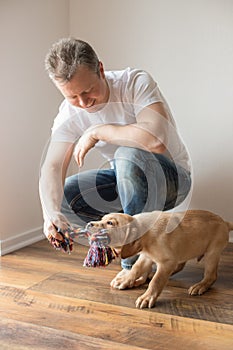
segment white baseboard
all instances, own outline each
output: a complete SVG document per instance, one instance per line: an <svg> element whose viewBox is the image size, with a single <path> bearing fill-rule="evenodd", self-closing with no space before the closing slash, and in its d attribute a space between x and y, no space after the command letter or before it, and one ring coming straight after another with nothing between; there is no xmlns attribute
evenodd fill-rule
<svg viewBox="0 0 233 350"><path fill-rule="evenodd" d="M25 247L29 245L37 242L41 240L45 237L42 231L42 226L36 228L32 230L27 231L9 238L0 241L0 256L2 256L19 249Z"/></svg>

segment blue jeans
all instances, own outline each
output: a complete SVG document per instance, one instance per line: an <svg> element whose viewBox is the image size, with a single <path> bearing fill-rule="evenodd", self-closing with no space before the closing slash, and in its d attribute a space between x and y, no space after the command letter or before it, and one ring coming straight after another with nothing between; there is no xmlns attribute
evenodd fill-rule
<svg viewBox="0 0 233 350"><path fill-rule="evenodd" d="M114 156L114 165L113 169L104 169L85 171L67 178L64 187L64 197L62 207L63 212L71 223L83 226L88 222L92 220L98 220L104 215L111 212L122 212L133 215L143 212L149 212L155 210L169 210L180 204L187 196L191 187L191 178L189 172L161 154L154 154L140 149L122 146L117 149ZM122 259L122 267L130 269L138 257L131 257L126 259Z"/></svg>

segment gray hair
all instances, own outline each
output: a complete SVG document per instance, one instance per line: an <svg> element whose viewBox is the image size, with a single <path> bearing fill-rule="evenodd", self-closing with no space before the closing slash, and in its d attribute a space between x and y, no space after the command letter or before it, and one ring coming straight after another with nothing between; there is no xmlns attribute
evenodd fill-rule
<svg viewBox="0 0 233 350"><path fill-rule="evenodd" d="M70 81L80 65L85 65L91 70L95 72L100 77L99 60L96 53L93 49L87 42L80 40L72 38L63 38L53 44L51 48L46 56L45 61L45 68L48 73L50 77L53 81L58 81L61 83L65 83Z"/></svg>

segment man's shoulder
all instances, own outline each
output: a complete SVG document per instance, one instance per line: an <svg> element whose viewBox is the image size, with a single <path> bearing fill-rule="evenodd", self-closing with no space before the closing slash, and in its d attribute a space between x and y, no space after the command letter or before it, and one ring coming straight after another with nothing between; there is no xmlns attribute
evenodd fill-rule
<svg viewBox="0 0 233 350"><path fill-rule="evenodd" d="M105 71L105 74L107 78L115 80L121 80L126 81L134 78L138 76L150 76L148 72L142 69L127 67L127 68L120 70L109 70Z"/></svg>
<svg viewBox="0 0 233 350"><path fill-rule="evenodd" d="M110 86L115 89L118 90L122 91L127 94L128 91L134 91L140 89L144 86L145 87L151 86L152 87L156 86L156 83L150 74L146 71L142 69L140 69L128 67L129 68L127 68L123 70L107 71L106 74L106 78Z"/></svg>

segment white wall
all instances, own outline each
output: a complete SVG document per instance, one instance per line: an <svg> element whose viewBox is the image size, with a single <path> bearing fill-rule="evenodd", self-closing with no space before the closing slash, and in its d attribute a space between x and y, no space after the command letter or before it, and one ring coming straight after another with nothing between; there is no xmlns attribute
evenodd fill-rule
<svg viewBox="0 0 233 350"><path fill-rule="evenodd" d="M44 57L52 42L70 34L88 41L93 45L108 69L120 69L130 65L148 70L158 82L173 111L191 155L194 169L195 181L191 207L210 209L233 221L233 190L232 186L233 170L233 112L232 101L233 53L232 43L233 31L233 0L198 0L194 2L185 0L90 0L86 2L79 0L0 0L0 29L1 51L0 60L1 136L0 140L1 152L1 168L0 177L1 195L0 228L0 246L3 254L41 238L42 221L41 210L38 195L38 180L41 156L49 135L49 130L58 107L61 97L45 74L43 65ZM98 166L103 161L90 154L86 163L86 167Z"/></svg>
<svg viewBox="0 0 233 350"><path fill-rule="evenodd" d="M0 140L1 150L1 170L0 174L1 194L0 229L0 247L3 254L40 239L42 232L41 228L42 222L41 210L38 195L38 179L41 155L45 144L49 136L49 130L61 97L49 80L44 70L44 57L53 42L60 37L67 36L69 31L69 3L65 0L0 0L0 40L1 44L0 67L1 82L0 87L1 109L1 136Z"/></svg>
<svg viewBox="0 0 233 350"><path fill-rule="evenodd" d="M192 208L208 209L220 214L226 219L233 221L233 85L233 0L198 0L194 1L180 0L122 0L114 1L104 0L83 2L76 0L70 0L70 33L74 36L89 41L94 47L105 64L105 69L120 69L128 66L132 66L148 70L158 82L170 105L191 155L194 171L194 187L191 203Z"/></svg>

